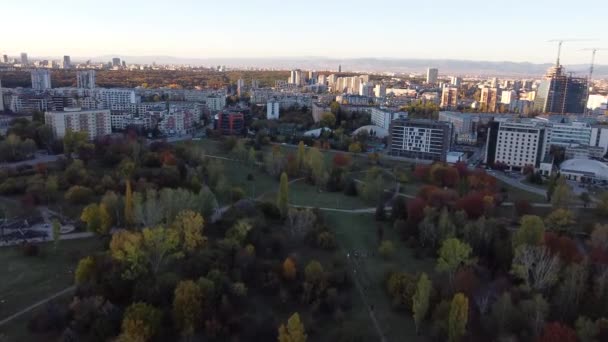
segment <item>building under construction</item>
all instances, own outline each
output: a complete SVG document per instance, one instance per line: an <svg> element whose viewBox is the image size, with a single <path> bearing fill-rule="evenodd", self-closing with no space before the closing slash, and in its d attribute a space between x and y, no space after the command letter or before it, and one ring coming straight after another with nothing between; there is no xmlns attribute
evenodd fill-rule
<svg viewBox="0 0 608 342"><path fill-rule="evenodd" d="M562 66L560 64L550 68L539 86L534 103L534 110L543 113L555 114L578 113L584 113L587 96L587 90L588 84L586 78L574 77L571 75L566 75Z"/></svg>

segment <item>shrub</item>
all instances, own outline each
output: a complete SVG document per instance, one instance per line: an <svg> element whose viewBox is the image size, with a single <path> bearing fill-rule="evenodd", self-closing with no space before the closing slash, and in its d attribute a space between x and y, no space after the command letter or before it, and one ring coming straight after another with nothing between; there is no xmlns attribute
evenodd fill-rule
<svg viewBox="0 0 608 342"><path fill-rule="evenodd" d="M387 259L393 256L395 249L394 245L391 241L387 240L383 240L380 245L378 249L379 254L384 258Z"/></svg>
<svg viewBox="0 0 608 342"><path fill-rule="evenodd" d="M335 235L329 232L322 232L317 235L317 245L321 248L325 249L330 250L335 248L337 244L336 243Z"/></svg>
<svg viewBox="0 0 608 342"><path fill-rule="evenodd" d="M37 256L39 253L39 247L36 245L29 242L27 242L23 244L21 248L24 256L29 257Z"/></svg>

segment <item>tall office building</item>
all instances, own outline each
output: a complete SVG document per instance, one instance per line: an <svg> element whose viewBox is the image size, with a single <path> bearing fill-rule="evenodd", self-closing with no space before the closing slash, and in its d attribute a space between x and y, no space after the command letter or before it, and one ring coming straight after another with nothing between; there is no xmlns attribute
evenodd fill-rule
<svg viewBox="0 0 608 342"><path fill-rule="evenodd" d="M8 63L9 61L8 57L5 53L2 58L3 63Z"/></svg>
<svg viewBox="0 0 608 342"><path fill-rule="evenodd" d="M490 112L496 112L498 108L498 99L500 92L498 88L483 88L481 91L480 101L480 105L481 111Z"/></svg>
<svg viewBox="0 0 608 342"><path fill-rule="evenodd" d="M116 57L114 58L112 58L112 66L115 67L120 67L121 65L121 59Z"/></svg>
<svg viewBox="0 0 608 342"><path fill-rule="evenodd" d="M43 69L36 69L31 71L31 75L32 89L42 91L46 90L51 89L51 74L49 70Z"/></svg>
<svg viewBox="0 0 608 342"><path fill-rule="evenodd" d="M342 72L342 68L340 64L338 70L338 73L341 73Z"/></svg>
<svg viewBox="0 0 608 342"><path fill-rule="evenodd" d="M491 83L490 87L493 88L498 88L499 82L498 78L495 77L491 79Z"/></svg>
<svg viewBox="0 0 608 342"><path fill-rule="evenodd" d="M21 58L21 64L24 65L28 65L29 63L28 57L27 53L23 52L22 52L20 56Z"/></svg>
<svg viewBox="0 0 608 342"><path fill-rule="evenodd" d="M374 88L374 93L375 97L383 98L386 97L386 86L382 84L376 84Z"/></svg>
<svg viewBox="0 0 608 342"><path fill-rule="evenodd" d="M462 78L457 76L453 76L452 75L450 84L456 87L460 87L460 86L462 82Z"/></svg>
<svg viewBox="0 0 608 342"><path fill-rule="evenodd" d="M534 110L543 113L557 114L572 113L584 113L587 96L587 79L574 77L566 75L561 65L551 67L538 88L534 102Z"/></svg>
<svg viewBox="0 0 608 342"><path fill-rule="evenodd" d="M516 100L517 100L517 92L513 90L503 90L501 93L501 101L499 101L503 104L510 104Z"/></svg>
<svg viewBox="0 0 608 342"><path fill-rule="evenodd" d="M427 68L427 72L426 81L427 84L437 84L438 74L438 69L436 68Z"/></svg>
<svg viewBox="0 0 608 342"><path fill-rule="evenodd" d="M252 79L251 84L251 88L254 89L258 89L260 86L260 81L257 79Z"/></svg>
<svg viewBox="0 0 608 342"><path fill-rule="evenodd" d="M71 60L70 56L66 55L64 56L63 57L63 69L67 69L71 68Z"/></svg>
<svg viewBox="0 0 608 342"><path fill-rule="evenodd" d="M77 74L77 86L78 88L89 89L93 89L95 88L96 78L95 70L88 70L84 71L78 71Z"/></svg>
<svg viewBox="0 0 608 342"><path fill-rule="evenodd" d="M444 87L442 90L441 102L440 106L443 108L450 109L456 109L456 108L458 104L458 88L456 87Z"/></svg>
<svg viewBox="0 0 608 342"><path fill-rule="evenodd" d="M389 132L390 133L388 145L390 155L427 160L442 161L446 161L447 153L450 149L452 133L452 127L450 123L423 119L399 119L391 121Z"/></svg>
<svg viewBox="0 0 608 342"><path fill-rule="evenodd" d="M298 69L291 71L290 76L289 82L290 84L301 85L302 83L302 71Z"/></svg>

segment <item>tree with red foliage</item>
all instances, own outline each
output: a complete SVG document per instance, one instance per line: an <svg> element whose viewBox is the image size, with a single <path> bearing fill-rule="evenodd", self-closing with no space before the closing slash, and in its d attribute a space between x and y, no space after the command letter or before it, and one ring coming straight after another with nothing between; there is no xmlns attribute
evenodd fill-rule
<svg viewBox="0 0 608 342"><path fill-rule="evenodd" d="M468 176L469 187L473 190L485 191L494 192L496 191L496 179L492 176L488 174L482 169L477 169Z"/></svg>
<svg viewBox="0 0 608 342"><path fill-rule="evenodd" d="M469 172L467 164L465 162L459 161L453 165L453 169L454 168L458 171L459 177L460 178L464 178L468 176Z"/></svg>
<svg viewBox="0 0 608 342"><path fill-rule="evenodd" d="M446 167L442 173L442 179L441 177L442 186L446 187L453 188L457 185L460 177L459 172L456 168L450 167Z"/></svg>
<svg viewBox="0 0 608 342"><path fill-rule="evenodd" d="M446 206L451 208L458 199L458 194L453 190L450 189L446 190L438 189L429 193L427 204L431 206L437 208L441 208Z"/></svg>
<svg viewBox="0 0 608 342"><path fill-rule="evenodd" d="M424 217L424 209L427 205L426 201L421 198L416 198L408 201L407 204L407 214L408 220L416 225L421 222Z"/></svg>
<svg viewBox="0 0 608 342"><path fill-rule="evenodd" d="M465 211L469 219L476 219L480 217L484 214L485 209L484 202L484 198L483 194L477 192L473 192L468 194L457 201L456 206L457 208Z"/></svg>
<svg viewBox="0 0 608 342"><path fill-rule="evenodd" d="M413 174L416 179L422 181L426 181L429 179L431 166L427 165L422 165L418 164L420 165L416 165L416 169L415 167Z"/></svg>
<svg viewBox="0 0 608 342"><path fill-rule="evenodd" d="M37 163L35 166L36 172L40 174L41 175L46 176L48 172L48 167L46 163Z"/></svg>
<svg viewBox="0 0 608 342"><path fill-rule="evenodd" d="M593 247L590 253L590 258L593 264L594 263L605 265L608 265L608 251L604 250L603 248L597 247Z"/></svg>
<svg viewBox="0 0 608 342"><path fill-rule="evenodd" d="M578 340L575 331L571 328L558 322L553 322L545 324L541 337L539 337L538 342L577 342Z"/></svg>
<svg viewBox="0 0 608 342"><path fill-rule="evenodd" d="M425 201L429 201L430 198L433 193L438 191L441 190L437 187L433 185L423 185L419 190L417 194L417 197L424 199Z"/></svg>
<svg viewBox="0 0 608 342"><path fill-rule="evenodd" d="M578 250L576 243L572 238L565 236L560 236L555 233L551 232L546 232L544 235L544 242L545 246L549 249L551 253L559 255L561 259L567 263L576 262L580 262L582 259L582 257Z"/></svg>
<svg viewBox="0 0 608 342"><path fill-rule="evenodd" d="M524 166L523 170L523 174L527 176L528 175L534 173L534 166L529 164L528 164Z"/></svg>
<svg viewBox="0 0 608 342"><path fill-rule="evenodd" d="M519 217L530 214L532 208L530 204L527 200L521 199L523 200L518 200L514 202L515 209L517 214Z"/></svg>
<svg viewBox="0 0 608 342"><path fill-rule="evenodd" d="M347 155L343 153L336 153L333 158L333 163L334 167L344 168L345 167L349 166L351 162L351 158Z"/></svg>
<svg viewBox="0 0 608 342"><path fill-rule="evenodd" d="M479 278L475 274L472 268L468 267L466 268L462 268L458 270L454 277L454 290L456 293L461 292L472 298L475 293L479 287L480 283Z"/></svg>
<svg viewBox="0 0 608 342"><path fill-rule="evenodd" d="M166 150L167 151L163 151L160 157L161 163L164 165L174 165L176 164L176 160L174 156L171 152Z"/></svg>

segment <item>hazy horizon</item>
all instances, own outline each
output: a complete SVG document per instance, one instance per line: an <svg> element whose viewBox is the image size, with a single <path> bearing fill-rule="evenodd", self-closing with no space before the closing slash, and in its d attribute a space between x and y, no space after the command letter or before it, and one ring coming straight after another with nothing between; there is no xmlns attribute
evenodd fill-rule
<svg viewBox="0 0 608 342"><path fill-rule="evenodd" d="M266 0L253 2L236 1L228 5L188 0L175 0L169 8L165 3L150 1L131 1L127 3L115 0L98 3L82 3L75 6L72 1L60 0L50 2L34 0L27 2L11 2L3 5L3 23L5 27L20 27L16 34L0 36L1 53L17 56L21 52L27 52L30 57L71 55L74 59L108 55L155 56L175 56L179 58L215 59L222 58L282 58L312 56L340 59L372 58L389 59L444 59L473 61L551 63L555 61L557 45L546 41L552 39L587 38L596 40L589 42L568 42L563 45L562 64L583 64L589 62L591 53L580 49L590 47L601 47L604 42L597 40L606 29L602 14L608 10L607 2L583 0L575 3L557 0L548 5L534 2L514 1L503 4L488 14L486 1L475 0L465 3L442 0L431 3L405 3L401 1L381 0L371 3L359 0L327 2L312 0L304 4L287 3L276 0ZM598 53L597 64L604 64L608 54Z"/></svg>

